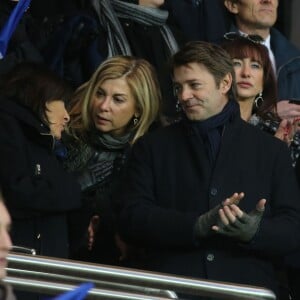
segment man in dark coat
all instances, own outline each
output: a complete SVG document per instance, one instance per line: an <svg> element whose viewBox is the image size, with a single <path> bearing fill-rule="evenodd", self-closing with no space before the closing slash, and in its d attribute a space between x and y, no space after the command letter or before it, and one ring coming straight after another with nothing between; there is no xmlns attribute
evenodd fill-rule
<svg viewBox="0 0 300 300"><path fill-rule="evenodd" d="M274 275L273 259L291 251L299 245L298 235L300 215L299 191L287 148L284 143L248 124L241 119L236 101L228 96L233 86L234 74L231 58L217 46L202 42L190 42L173 56L173 71L174 87L183 110L184 116L182 121L147 135L139 140L133 147L123 184L116 199L119 211L119 229L122 237L129 243L145 248L147 259L145 267L151 270L187 276L267 287L277 293L277 285Z"/></svg>
<svg viewBox="0 0 300 300"><path fill-rule="evenodd" d="M226 11L220 0L166 0L164 6L169 12L168 23L179 28L184 34L187 40L200 40L214 42L227 31L229 24L229 18L227 18Z"/></svg>

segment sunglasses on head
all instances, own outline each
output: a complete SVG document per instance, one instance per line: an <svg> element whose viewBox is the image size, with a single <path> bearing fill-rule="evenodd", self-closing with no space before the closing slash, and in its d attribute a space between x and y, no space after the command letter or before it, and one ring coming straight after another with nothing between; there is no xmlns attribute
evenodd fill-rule
<svg viewBox="0 0 300 300"><path fill-rule="evenodd" d="M229 33L225 33L223 37L227 40L233 41L237 39L243 39L243 38L248 40L254 43L256 43L261 44L264 40L261 36L257 35L242 35L238 33L234 32L227 32Z"/></svg>

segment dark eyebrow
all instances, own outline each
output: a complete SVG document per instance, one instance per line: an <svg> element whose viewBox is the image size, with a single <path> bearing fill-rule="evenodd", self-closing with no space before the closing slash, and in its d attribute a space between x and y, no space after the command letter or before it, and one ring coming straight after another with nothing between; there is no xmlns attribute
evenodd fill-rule
<svg viewBox="0 0 300 300"><path fill-rule="evenodd" d="M188 80L187 82L191 83L195 82L198 82L200 80L196 79L191 79L193 80Z"/></svg>
<svg viewBox="0 0 300 300"><path fill-rule="evenodd" d="M198 79L189 79L191 80L187 80L183 83L191 83L198 82ZM173 84L175 85L178 84L176 85L180 85L182 84L174 81Z"/></svg>
<svg viewBox="0 0 300 300"><path fill-rule="evenodd" d="M103 88L102 89L99 85L95 90L96 92L99 91L104 91Z"/></svg>

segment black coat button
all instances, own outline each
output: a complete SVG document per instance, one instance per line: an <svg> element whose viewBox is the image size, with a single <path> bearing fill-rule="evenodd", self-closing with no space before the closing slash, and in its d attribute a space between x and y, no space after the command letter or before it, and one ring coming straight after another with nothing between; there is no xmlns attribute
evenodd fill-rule
<svg viewBox="0 0 300 300"><path fill-rule="evenodd" d="M218 192L219 191L215 188L211 188L210 192L211 196L216 196Z"/></svg>

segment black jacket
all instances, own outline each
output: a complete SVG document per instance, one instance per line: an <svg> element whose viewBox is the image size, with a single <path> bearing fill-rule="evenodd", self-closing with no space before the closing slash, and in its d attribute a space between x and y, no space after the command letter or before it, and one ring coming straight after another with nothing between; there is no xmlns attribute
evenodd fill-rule
<svg viewBox="0 0 300 300"><path fill-rule="evenodd" d="M169 16L168 23L177 27L183 32L187 40L201 40L211 42L216 42L226 32L229 25L229 19L227 16L225 7L221 1L217 0L166 0L164 6L169 12Z"/></svg>
<svg viewBox="0 0 300 300"><path fill-rule="evenodd" d="M134 145L118 200L120 206L119 229L123 237L128 241L145 248L148 253L146 268L156 271L206 279L262 286L276 290L272 258L283 255L296 248L299 243L300 195L286 144L246 123L237 117L226 126L222 138L220 151L214 169L209 164L202 140L188 127L181 122L145 136ZM240 201L240 208L247 212L254 209L257 202L264 197L267 201L266 208L260 228L255 238L251 243L243 244L229 238L216 236L196 242L193 235L194 224L199 216L230 196L235 192L244 192L246 197Z"/></svg>
<svg viewBox="0 0 300 300"><path fill-rule="evenodd" d="M12 101L0 99L0 183L8 208L13 220L12 241L16 245L35 248L39 254L65 257L68 253L68 229L66 215L69 211L80 207L80 188L74 178L63 170L61 163L54 154L54 139L49 133L49 129L28 109Z"/></svg>

